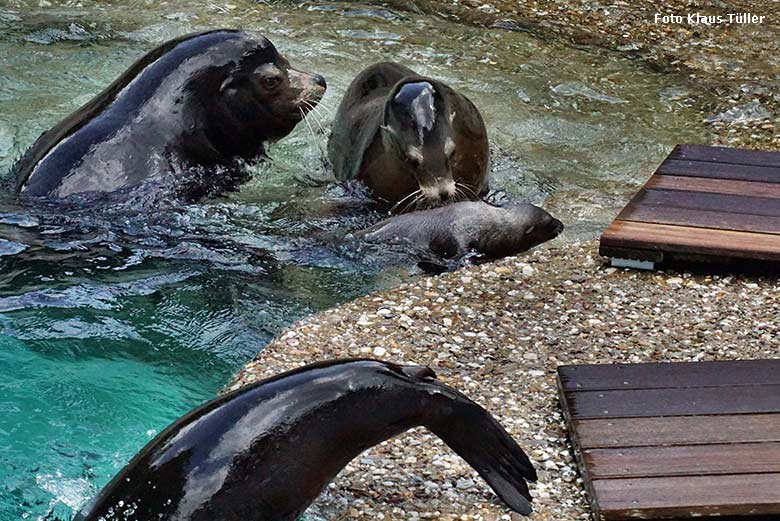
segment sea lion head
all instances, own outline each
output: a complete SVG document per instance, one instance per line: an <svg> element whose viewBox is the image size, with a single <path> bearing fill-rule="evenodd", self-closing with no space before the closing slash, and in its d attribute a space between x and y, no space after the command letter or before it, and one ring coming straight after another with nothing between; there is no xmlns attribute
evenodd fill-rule
<svg viewBox="0 0 780 521"><path fill-rule="evenodd" d="M488 258L500 258L522 252L556 237L563 231L564 227L563 223L541 208L531 204L518 204L502 208L494 208L495 215L491 218L490 233L483 233L477 239L475 249Z"/></svg>
<svg viewBox="0 0 780 521"><path fill-rule="evenodd" d="M381 129L385 147L395 155L404 170L414 177L418 185L424 207L434 207L446 202L456 196L457 190L451 167L451 160L456 148L452 136L452 121L455 115L449 111L444 98L432 83L424 80L401 81L395 86L386 103L383 122Z"/></svg>
<svg viewBox="0 0 780 521"><path fill-rule="evenodd" d="M326 90L326 82L322 75L300 71L292 67L287 59L279 53L273 44L264 36L254 35L241 58L229 73L219 87L218 94L231 114L243 122L252 126L257 137L263 140L277 140L289 134L308 112L313 109L322 98Z"/></svg>

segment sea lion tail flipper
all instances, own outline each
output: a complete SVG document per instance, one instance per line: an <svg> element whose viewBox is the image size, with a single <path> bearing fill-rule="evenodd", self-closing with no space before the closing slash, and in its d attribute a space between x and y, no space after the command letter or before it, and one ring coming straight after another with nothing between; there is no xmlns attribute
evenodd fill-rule
<svg viewBox="0 0 780 521"><path fill-rule="evenodd" d="M537 477L534 467L524 452L495 419L483 408L469 400L468 403L456 402L453 414L438 418L427 427L476 470L502 500L513 510L527 516L532 512L531 497L526 481L535 482Z"/></svg>

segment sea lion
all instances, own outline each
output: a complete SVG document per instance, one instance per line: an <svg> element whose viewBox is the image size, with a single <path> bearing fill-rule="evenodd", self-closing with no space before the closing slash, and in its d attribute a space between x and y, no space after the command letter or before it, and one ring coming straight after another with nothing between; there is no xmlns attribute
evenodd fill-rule
<svg viewBox="0 0 780 521"><path fill-rule="evenodd" d="M177 191L186 199L194 200L208 194L234 189L247 175L237 167L237 162L251 160L264 153L263 143L287 136L324 94L326 85L322 76L296 71L265 37L238 30L214 30L185 36L167 42L145 55L100 94L48 131L42 134L14 166L18 193L23 197L65 198L74 194L119 192L173 174Z"/></svg>
<svg viewBox="0 0 780 521"><path fill-rule="evenodd" d="M395 63L385 62L370 66L356 77L347 90L335 116L328 145L328 154L338 181L358 179L370 188L375 199L382 205L400 213L406 210L433 207L452 200L478 199L488 191L489 146L484 122L478 110L468 98L439 81L417 75L414 71Z"/></svg>
<svg viewBox="0 0 780 521"><path fill-rule="evenodd" d="M131 519L163 521L294 521L348 462L367 449L418 425L427 427L476 469L498 495L512 509L523 514L531 513L530 498L526 482L536 480L536 472L524 452L488 412L453 388L438 382L431 368L415 366L402 366L387 362L354 359L323 362L299 368L217 398L177 420L154 439L75 517L73 521L107 521Z"/></svg>
<svg viewBox="0 0 780 521"><path fill-rule="evenodd" d="M543 209L530 204L519 204L506 207L497 207L484 202L464 201L429 210L419 211L391 217L357 233L356 236L371 242L388 242L395 241L410 245L424 262L435 262L439 260L459 260L471 253L476 253L480 259L493 260L520 253L556 237L564 228L563 224Z"/></svg>

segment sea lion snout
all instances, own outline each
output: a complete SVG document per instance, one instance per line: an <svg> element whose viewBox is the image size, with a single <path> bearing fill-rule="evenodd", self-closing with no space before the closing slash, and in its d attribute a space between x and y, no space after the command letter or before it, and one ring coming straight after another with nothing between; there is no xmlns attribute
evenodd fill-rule
<svg viewBox="0 0 780 521"><path fill-rule="evenodd" d="M309 112L321 100L325 93L327 88L326 80L322 75L315 73L309 73L290 68L288 68L288 75L291 88L299 93L296 101L299 108L304 114Z"/></svg>
<svg viewBox="0 0 780 521"><path fill-rule="evenodd" d="M563 223L557 219L553 218L552 228L553 230L554 235L556 236L560 235L563 231L565 227Z"/></svg>
<svg viewBox="0 0 780 521"><path fill-rule="evenodd" d="M450 176L449 178L437 179L434 185L421 185L420 190L424 199L424 202L428 203L427 206L438 206L454 198L456 194L456 186L454 181Z"/></svg>

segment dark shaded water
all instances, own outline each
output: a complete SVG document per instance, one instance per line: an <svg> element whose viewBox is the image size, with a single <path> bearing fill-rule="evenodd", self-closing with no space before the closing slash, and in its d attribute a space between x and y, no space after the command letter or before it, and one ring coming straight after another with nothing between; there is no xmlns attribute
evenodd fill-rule
<svg viewBox="0 0 780 521"><path fill-rule="evenodd" d="M134 208L94 210L20 209L7 194L0 198L0 334L0 520L67 518L120 468L153 435L185 411L213 396L235 371L285 325L300 317L410 277L408 269L387 261L387 252L366 250L343 236L375 219L348 190L325 184L331 177L321 158L331 113L347 84L360 68L380 59L395 59L459 87L483 110L494 145L493 187L544 206L567 224L567 238L594 237L676 141L702 141L701 115L691 109L692 95L668 78L647 73L622 60L544 43L519 33L493 32L352 4L218 3L177 0L159 4L130 0L120 2L5 2L0 5L0 177L7 173L14 158L45 129L88 100L145 52L173 36L213 27L240 27L265 32L296 67L325 74L331 87L318 114L269 152L275 161L256 167L253 181L236 194L200 205L176 205L152 213Z"/></svg>

